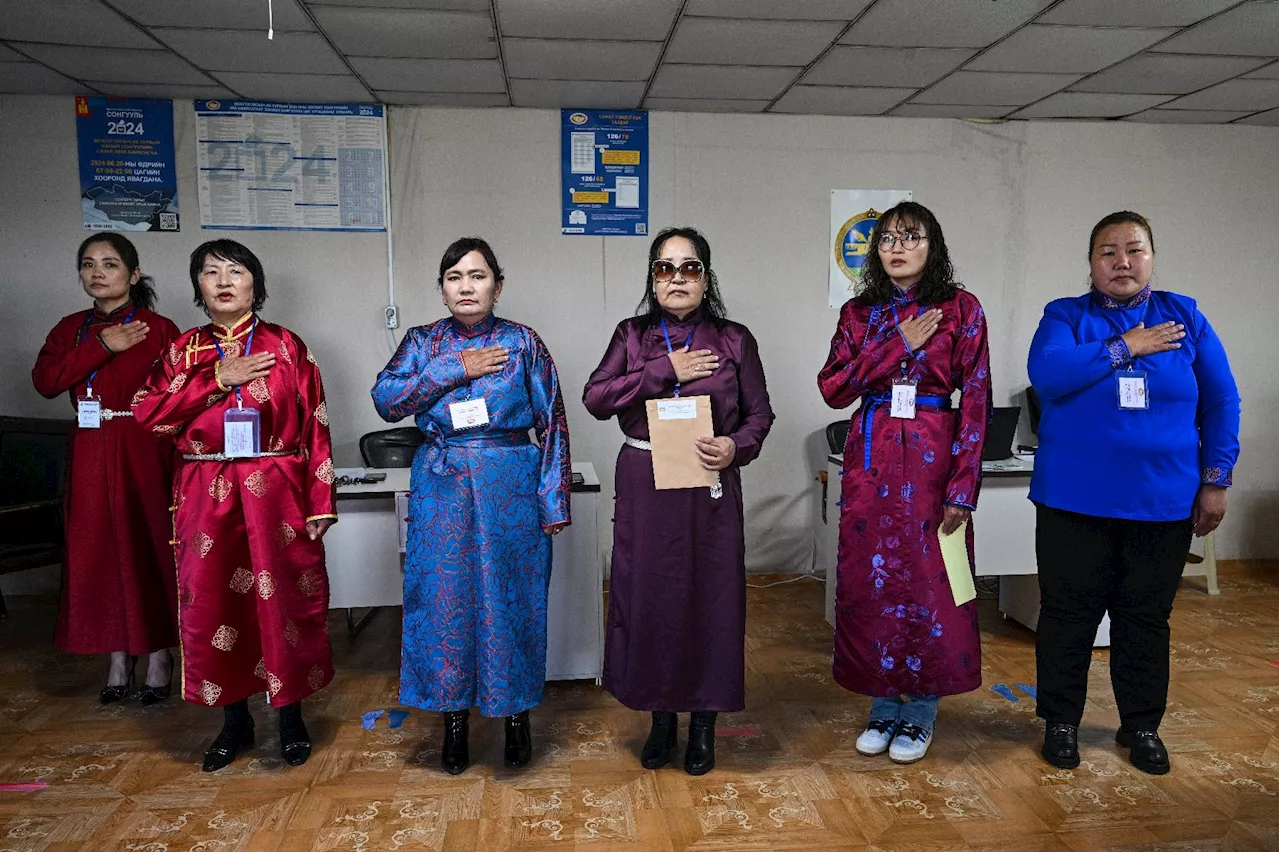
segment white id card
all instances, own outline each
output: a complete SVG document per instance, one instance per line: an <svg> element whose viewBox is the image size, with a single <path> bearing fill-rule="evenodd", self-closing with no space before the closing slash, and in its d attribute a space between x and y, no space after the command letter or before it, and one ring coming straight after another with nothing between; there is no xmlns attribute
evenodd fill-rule
<svg viewBox="0 0 1280 852"><path fill-rule="evenodd" d="M697 419L697 398L675 398L656 400L657 414L659 420L688 419Z"/></svg>
<svg viewBox="0 0 1280 852"><path fill-rule="evenodd" d="M230 458L251 458L260 454L260 424L259 412L252 408L231 408L224 413L224 445L223 454Z"/></svg>
<svg viewBox="0 0 1280 852"><path fill-rule="evenodd" d="M100 399L89 397L82 397L77 400L77 411L78 427L96 429L101 427L101 403Z"/></svg>
<svg viewBox="0 0 1280 852"><path fill-rule="evenodd" d="M450 404L449 408L454 430L460 430L474 428L488 424L489 420L485 399L482 397L461 402Z"/></svg>
<svg viewBox="0 0 1280 852"><path fill-rule="evenodd" d="M1117 372L1117 388L1119 408L1123 410L1143 410L1149 407L1147 388L1146 373L1141 371L1126 370Z"/></svg>
<svg viewBox="0 0 1280 852"><path fill-rule="evenodd" d="M894 380L892 387L892 393L890 413L891 417L901 419L915 419L917 382L913 380Z"/></svg>

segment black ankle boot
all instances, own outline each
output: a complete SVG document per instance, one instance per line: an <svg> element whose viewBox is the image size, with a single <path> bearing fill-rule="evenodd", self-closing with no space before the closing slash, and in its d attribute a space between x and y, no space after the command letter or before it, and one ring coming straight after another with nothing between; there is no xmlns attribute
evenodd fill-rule
<svg viewBox="0 0 1280 852"><path fill-rule="evenodd" d="M202 772L215 772L229 765L235 758L241 748L252 746L254 742L254 724L247 705L247 699L224 706L224 726L209 748L205 751Z"/></svg>
<svg viewBox="0 0 1280 852"><path fill-rule="evenodd" d="M716 712L693 712L691 715L685 759L685 771L689 774L695 776L703 775L712 770L716 764L714 751Z"/></svg>
<svg viewBox="0 0 1280 852"><path fill-rule="evenodd" d="M505 738L504 763L507 768L519 768L527 765L531 760L532 754L531 735L528 710L506 717L505 724Z"/></svg>
<svg viewBox="0 0 1280 852"><path fill-rule="evenodd" d="M311 745L306 727L302 719L300 701L279 708L279 730L281 742L281 754L284 761L290 766L299 766L306 762L311 752Z"/></svg>
<svg viewBox="0 0 1280 852"><path fill-rule="evenodd" d="M441 767L451 775L459 775L469 766L468 731L469 710L444 712L444 739L442 748Z"/></svg>
<svg viewBox="0 0 1280 852"><path fill-rule="evenodd" d="M641 752L641 763L644 768L652 770L660 768L669 763L672 750L676 742L677 732L677 718L675 712L652 711L652 728Z"/></svg>

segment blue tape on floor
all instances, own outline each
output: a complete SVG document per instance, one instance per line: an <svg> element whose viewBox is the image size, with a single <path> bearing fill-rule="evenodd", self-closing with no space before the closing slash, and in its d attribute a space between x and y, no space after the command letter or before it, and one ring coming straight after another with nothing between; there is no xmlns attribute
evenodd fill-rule
<svg viewBox="0 0 1280 852"><path fill-rule="evenodd" d="M377 719L383 715L384 710L373 710L363 714L362 719L362 727L366 730L371 730L375 727Z"/></svg>
<svg viewBox="0 0 1280 852"><path fill-rule="evenodd" d="M1037 698L1037 694L1036 687L1033 685L1021 683L1015 683L1014 686L1033 698Z"/></svg>
<svg viewBox="0 0 1280 852"><path fill-rule="evenodd" d="M1003 683L991 685L990 690L1012 702L1018 702L1020 699L1015 695L1007 684Z"/></svg>
<svg viewBox="0 0 1280 852"><path fill-rule="evenodd" d="M399 728L410 714L408 711L398 710L388 710L389 728L394 729Z"/></svg>

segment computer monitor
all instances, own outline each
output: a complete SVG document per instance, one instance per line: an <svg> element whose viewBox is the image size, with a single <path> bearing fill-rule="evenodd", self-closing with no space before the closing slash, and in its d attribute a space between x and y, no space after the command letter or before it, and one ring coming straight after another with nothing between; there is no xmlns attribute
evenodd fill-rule
<svg viewBox="0 0 1280 852"><path fill-rule="evenodd" d="M993 419L988 429L982 453L982 461L1000 461L1010 458L1013 454L1013 443L1020 414L1021 408L1017 406L994 408Z"/></svg>

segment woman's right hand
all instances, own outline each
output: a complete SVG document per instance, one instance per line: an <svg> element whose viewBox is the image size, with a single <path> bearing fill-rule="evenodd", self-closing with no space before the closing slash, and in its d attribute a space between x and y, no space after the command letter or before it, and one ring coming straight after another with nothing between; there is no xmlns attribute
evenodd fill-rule
<svg viewBox="0 0 1280 852"><path fill-rule="evenodd" d="M1180 348L1181 344L1176 342L1185 336L1184 325L1169 321L1147 329L1144 323L1140 323L1122 336L1132 358Z"/></svg>
<svg viewBox="0 0 1280 852"><path fill-rule="evenodd" d="M711 350L705 349L691 351L687 346L680 349L669 352L668 356L675 370L677 382L683 383L708 377L719 367L718 357Z"/></svg>
<svg viewBox="0 0 1280 852"><path fill-rule="evenodd" d="M229 358L221 362L217 374L218 379L223 386L229 387L246 384L260 378L265 378L269 373L275 362L275 355L268 352L239 357Z"/></svg>
<svg viewBox="0 0 1280 852"><path fill-rule="evenodd" d="M465 349L461 350L461 356L468 380L474 380L486 375L497 373L502 371L508 359L508 351L501 344L477 349Z"/></svg>
<svg viewBox="0 0 1280 852"><path fill-rule="evenodd" d="M944 314L941 309L933 308L915 317L911 317L899 323L898 327L913 352L918 350L934 335Z"/></svg>
<svg viewBox="0 0 1280 852"><path fill-rule="evenodd" d="M108 327L99 333L99 337L105 347L114 354L118 354L127 350L145 339L149 330L148 324L140 320L136 320L125 324Z"/></svg>

